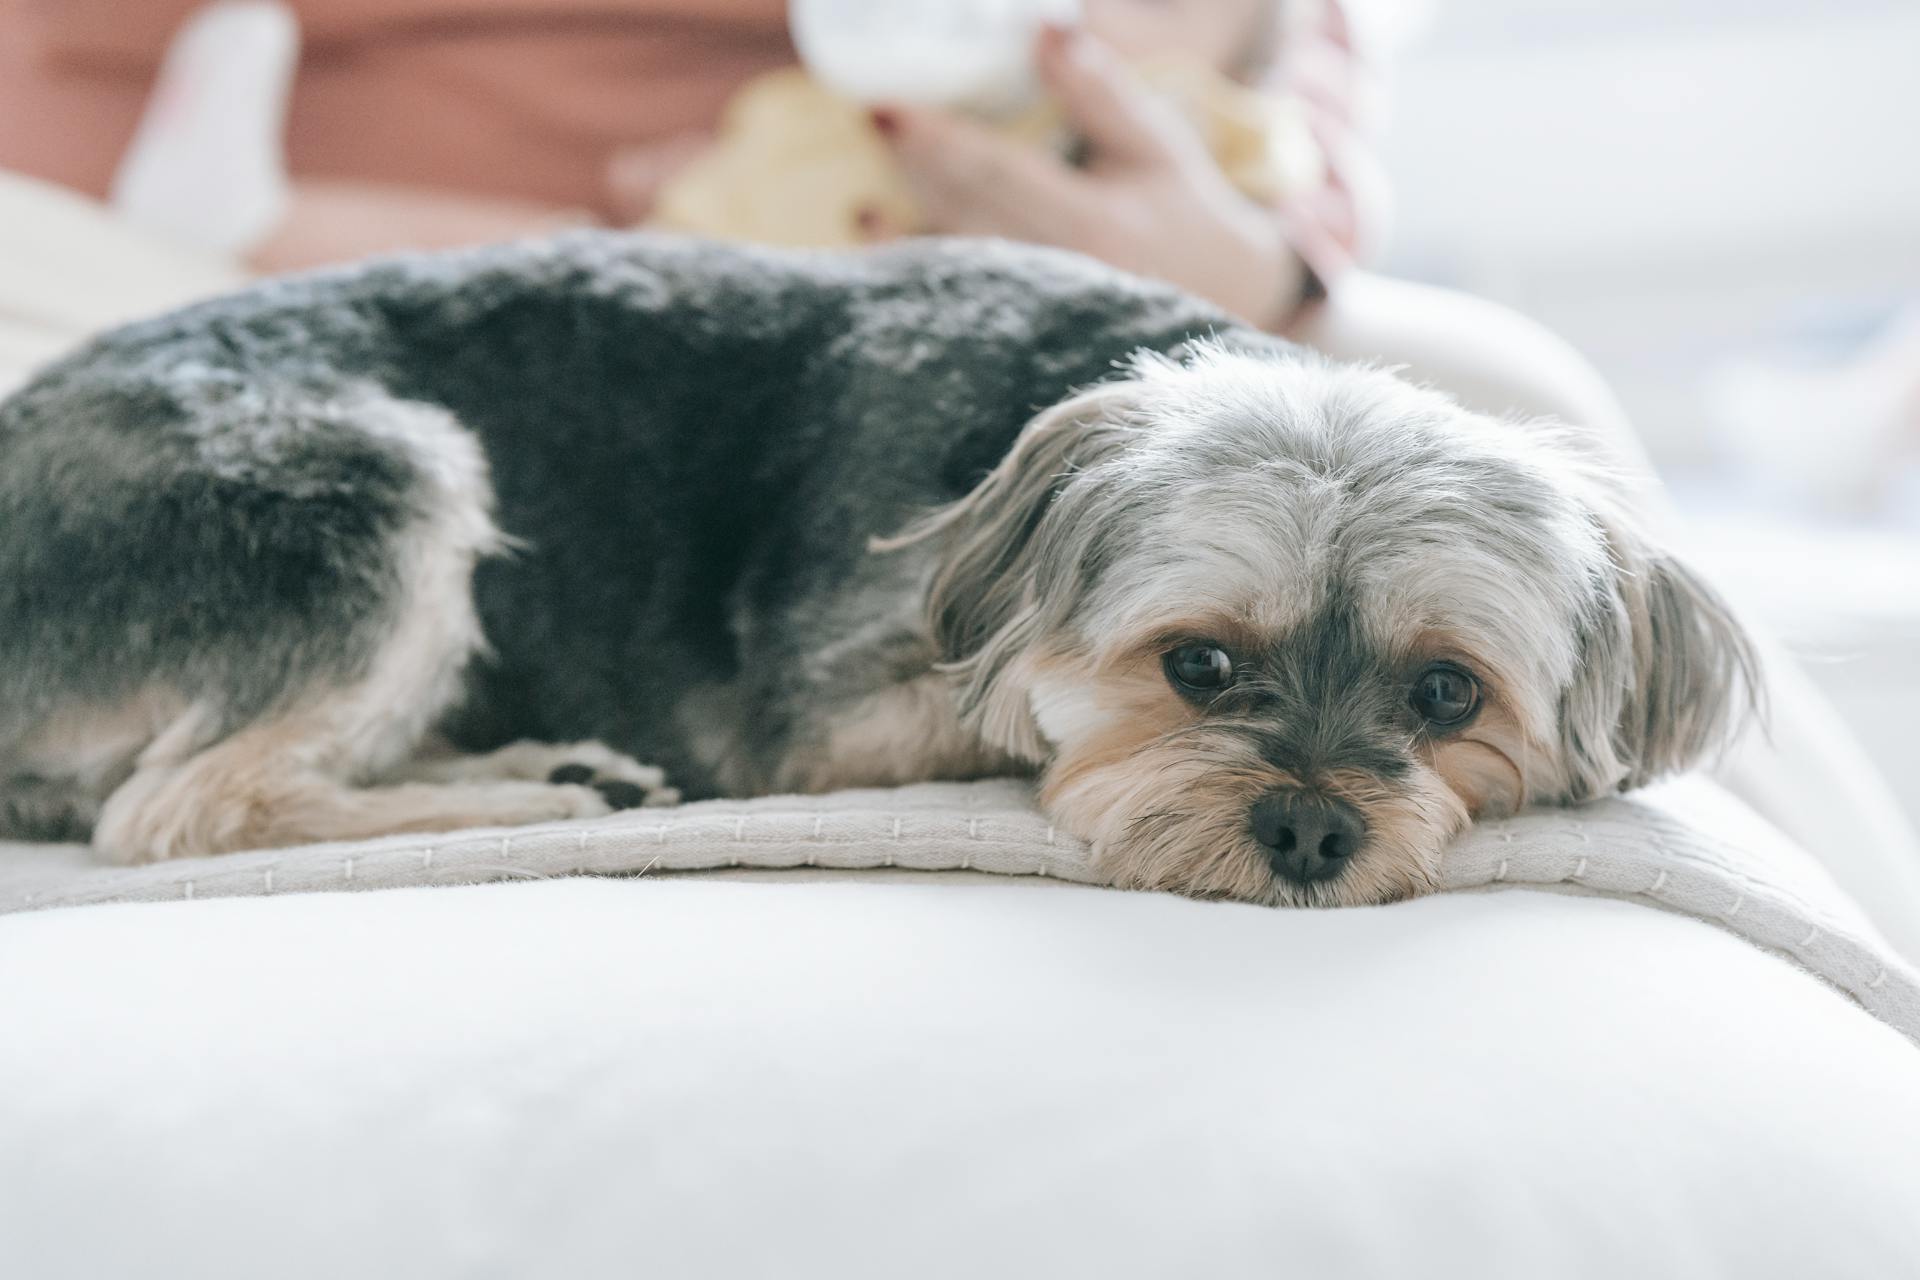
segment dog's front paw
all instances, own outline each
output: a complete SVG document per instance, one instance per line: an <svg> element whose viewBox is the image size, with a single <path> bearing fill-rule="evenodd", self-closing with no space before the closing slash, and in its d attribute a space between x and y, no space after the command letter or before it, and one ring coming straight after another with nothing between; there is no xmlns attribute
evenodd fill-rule
<svg viewBox="0 0 1920 1280"><path fill-rule="evenodd" d="M510 825L529 825L537 823L604 817L621 807L592 786L569 784L548 784L514 783L502 784L503 788L510 786L515 794L527 796L524 814Z"/></svg>
<svg viewBox="0 0 1920 1280"><path fill-rule="evenodd" d="M608 771L580 761L570 761L554 767L547 776L548 783L564 786L589 788L600 796L615 810L673 805L680 801L680 792L664 784L664 774L656 768L640 765L619 757L630 769Z"/></svg>
<svg viewBox="0 0 1920 1280"><path fill-rule="evenodd" d="M643 764L598 742L588 741L568 745L546 746L545 751L558 761L547 771L546 778L550 783L587 786L598 792L615 810L675 805L681 800L678 790L667 785L665 773L657 767Z"/></svg>
<svg viewBox="0 0 1920 1280"><path fill-rule="evenodd" d="M678 804L681 793L666 784L665 773L657 767L646 765L597 741L557 744L527 740L514 743L486 754L430 763L424 775L432 780L452 782L502 781L538 783L589 792L598 796L607 805L605 811Z"/></svg>

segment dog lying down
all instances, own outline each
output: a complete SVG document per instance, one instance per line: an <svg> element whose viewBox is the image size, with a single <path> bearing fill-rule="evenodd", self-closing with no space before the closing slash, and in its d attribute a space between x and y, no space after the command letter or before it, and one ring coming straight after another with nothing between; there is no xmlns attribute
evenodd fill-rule
<svg viewBox="0 0 1920 1280"><path fill-rule="evenodd" d="M1684 767L1723 740L1753 684L1751 651L1719 600L1636 529L1624 488L1562 431L1485 419L1383 372L1332 363L1245 329L1196 300L1069 255L984 242L923 242L871 254L779 253L624 235L585 234L548 242L394 261L274 283L115 332L47 371L0 408L0 827L26 838L90 838L101 857L127 862L392 833L591 817L636 804L1032 772L1052 819L1085 840L1114 883L1278 904L1373 903L1425 890L1444 846L1468 822L1534 802L1575 803Z"/></svg>

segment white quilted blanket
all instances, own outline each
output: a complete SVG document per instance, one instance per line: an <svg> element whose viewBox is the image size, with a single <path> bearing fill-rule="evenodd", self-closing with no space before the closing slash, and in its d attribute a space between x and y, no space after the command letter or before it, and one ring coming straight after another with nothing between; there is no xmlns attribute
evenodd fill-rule
<svg viewBox="0 0 1920 1280"><path fill-rule="evenodd" d="M1081 845L1047 824L1022 784L1006 781L693 804L676 810L636 810L595 821L276 850L131 868L101 867L77 846L0 846L0 913L104 903L384 888L582 875L637 875L735 868L901 869L981 872L1097 883ZM1667 909L1718 925L1805 968L1920 1044L1920 974L1895 953L1814 861L1724 793L1704 781L1689 780L1578 810L1532 813L1474 828L1448 851L1442 885L1451 892L1522 888L1602 895Z"/></svg>

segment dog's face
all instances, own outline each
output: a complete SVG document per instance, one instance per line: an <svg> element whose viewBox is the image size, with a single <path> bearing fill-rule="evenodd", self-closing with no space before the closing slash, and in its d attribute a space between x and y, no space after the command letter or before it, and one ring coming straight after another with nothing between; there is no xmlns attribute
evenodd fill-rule
<svg viewBox="0 0 1920 1280"><path fill-rule="evenodd" d="M1617 485L1552 428L1495 422L1379 371L1205 346L1182 362L1142 359L1127 380L1105 385L1040 415L989 479L926 526L943 548L929 600L933 628L957 679L963 714L990 744L1042 766L1042 800L1119 884L1275 903L1325 905L1393 900L1431 887L1441 849L1467 822L1533 802L1580 801L1684 766L1722 740L1753 665L1747 643L1716 599L1630 527Z"/></svg>

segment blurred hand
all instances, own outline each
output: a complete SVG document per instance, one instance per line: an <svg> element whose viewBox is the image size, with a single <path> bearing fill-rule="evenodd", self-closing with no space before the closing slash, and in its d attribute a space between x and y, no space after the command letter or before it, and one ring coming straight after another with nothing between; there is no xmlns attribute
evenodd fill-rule
<svg viewBox="0 0 1920 1280"><path fill-rule="evenodd" d="M1307 119L1328 170L1326 182L1315 189L1290 194L1286 202L1287 224L1297 249L1314 248L1306 257L1318 267L1337 269L1342 263L1367 259L1384 240L1391 213L1390 187L1384 167L1370 143L1381 132L1387 92L1378 72L1358 50L1342 4L1327 4L1300 11L1305 21L1289 31L1280 51L1275 79L1288 95L1308 104Z"/></svg>
<svg viewBox="0 0 1920 1280"><path fill-rule="evenodd" d="M1287 317L1300 293L1304 269L1288 247L1277 215L1243 194L1222 173L1195 130L1168 104L1153 94L1112 52L1081 32L1049 30L1037 50L1039 73L1089 147L1086 167L1077 169L1051 155L1001 136L977 122L941 111L898 107L876 108L873 122L890 144L933 231L952 234L994 235L1077 250L1126 270L1178 284L1258 326L1275 328ZM869 225L876 238L899 229Z"/></svg>

